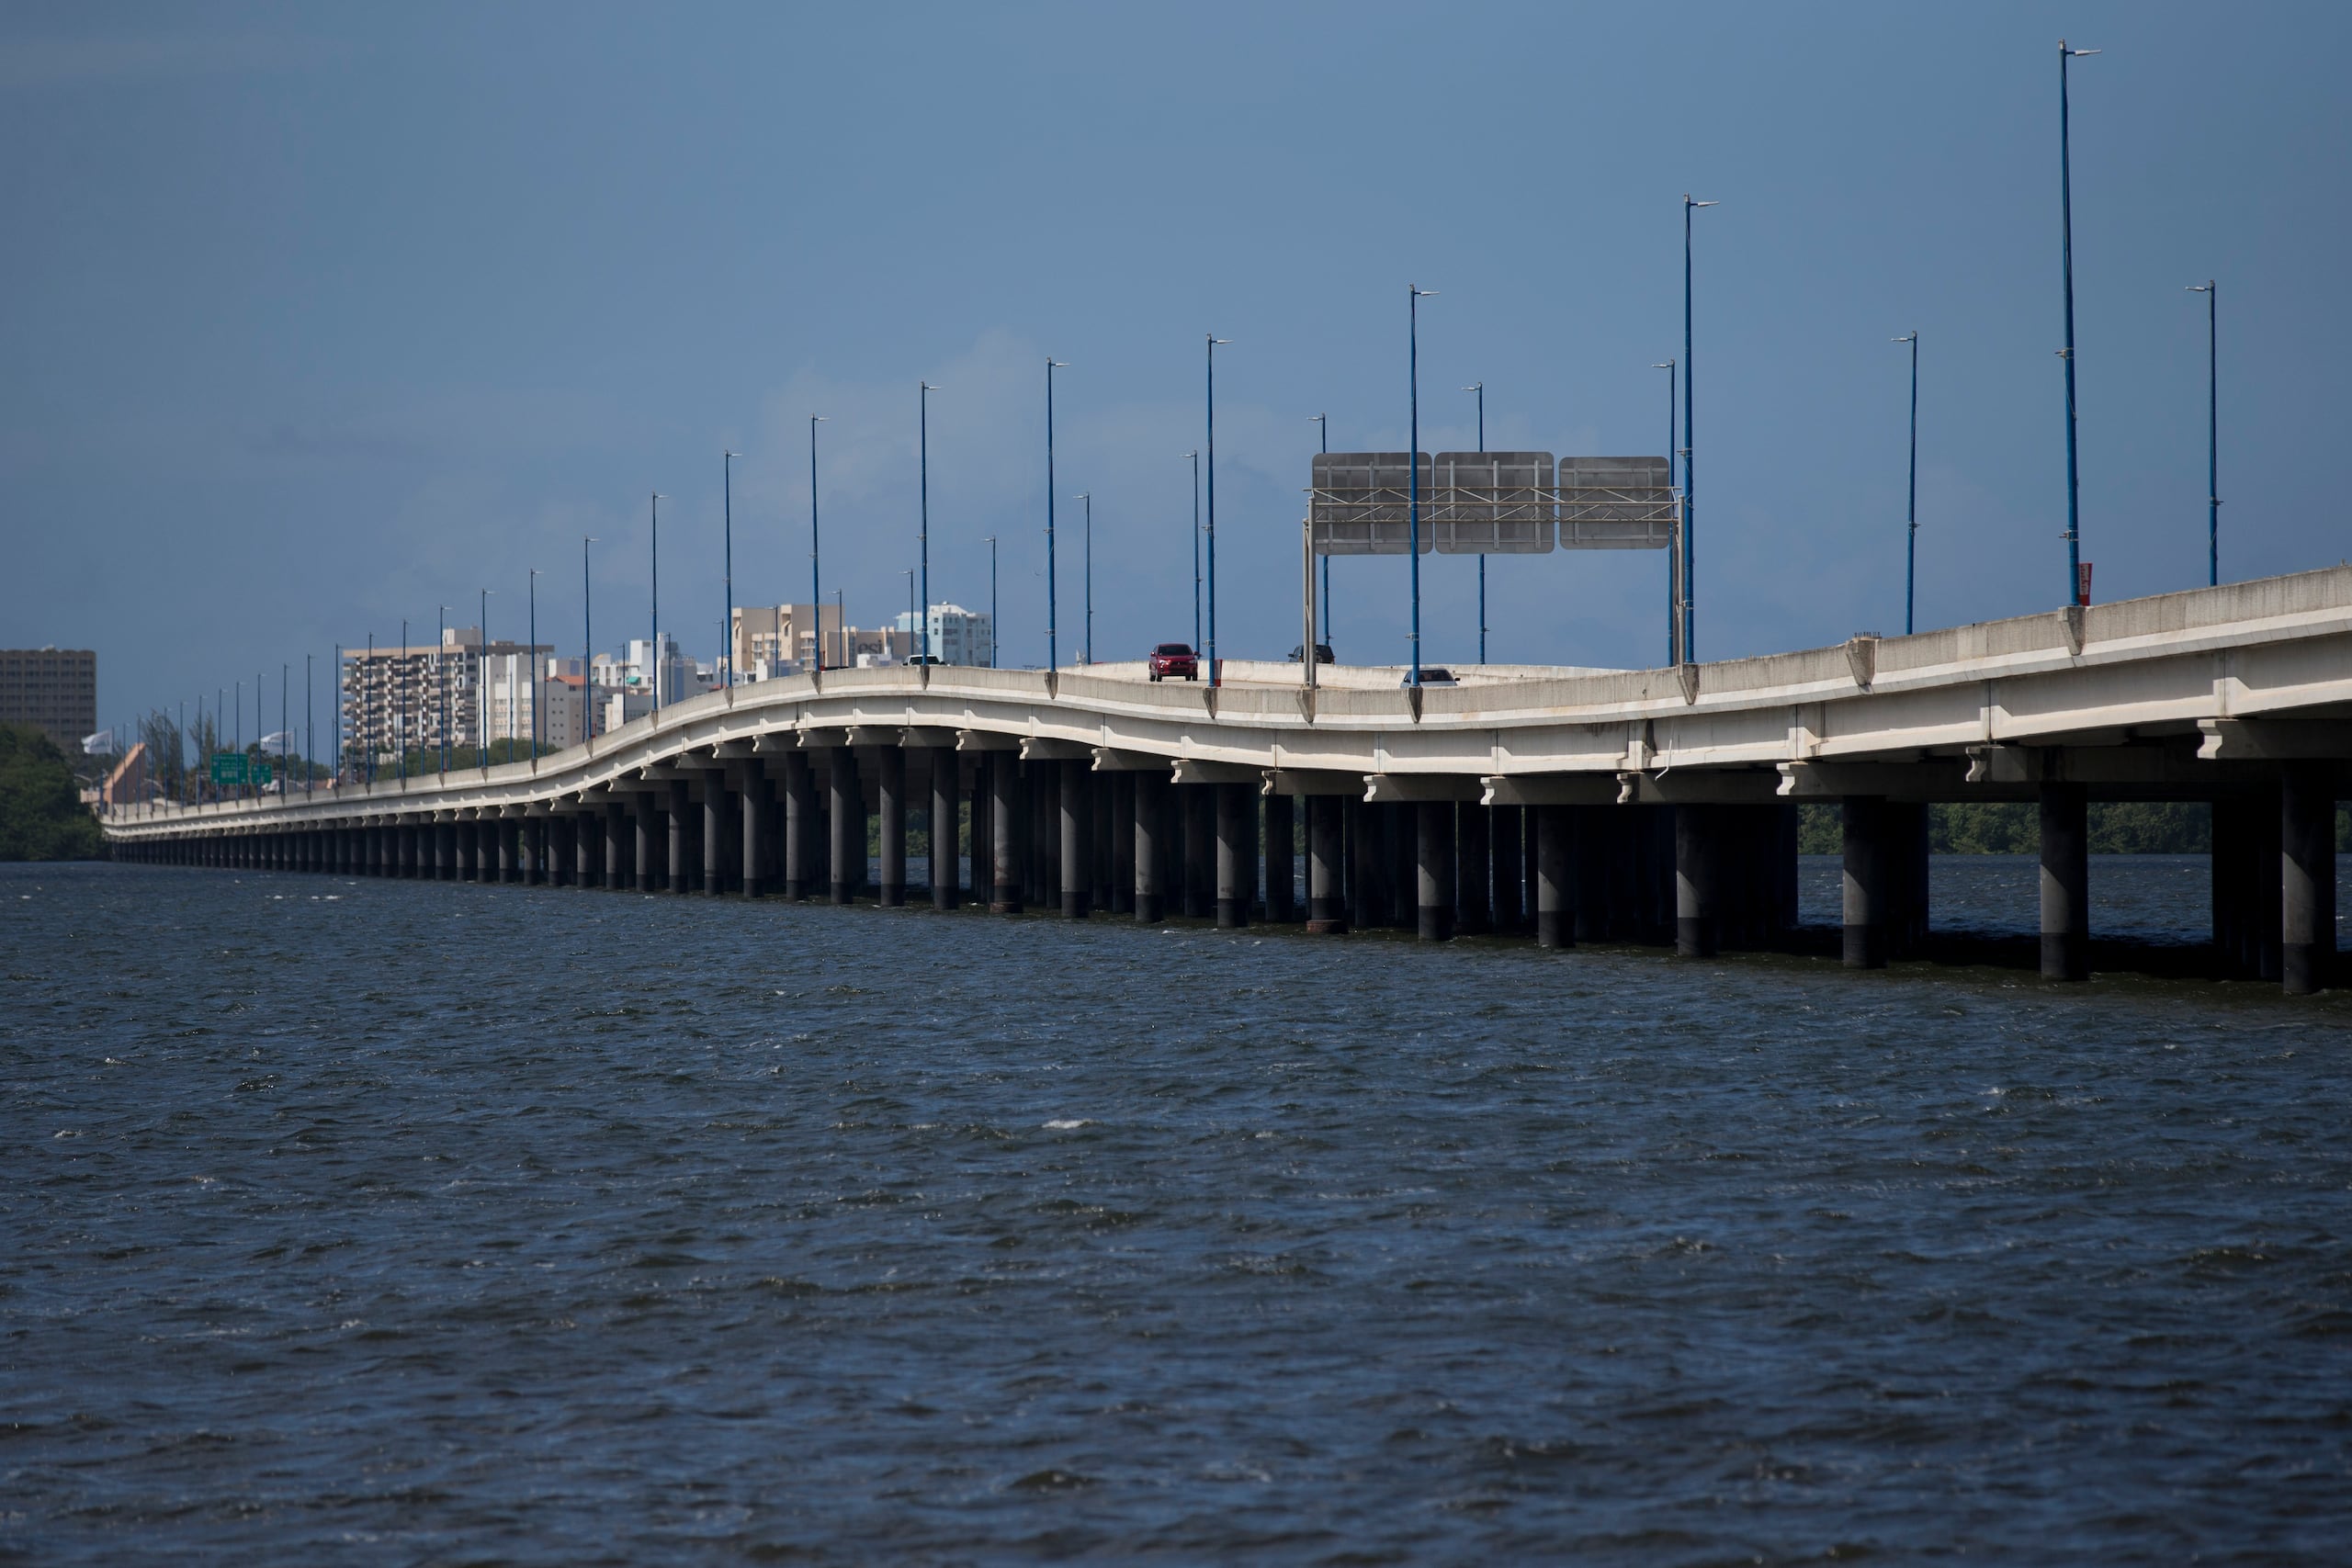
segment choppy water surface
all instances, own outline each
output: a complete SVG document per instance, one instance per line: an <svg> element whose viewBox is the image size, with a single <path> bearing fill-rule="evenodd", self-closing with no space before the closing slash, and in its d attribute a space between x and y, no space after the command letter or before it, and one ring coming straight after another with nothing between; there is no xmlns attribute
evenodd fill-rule
<svg viewBox="0 0 2352 1568"><path fill-rule="evenodd" d="M0 1555L27 1562L951 1562L1083 1556L1351 1563L1544 1558L1693 1563L1862 1555L2053 1562L2342 1561L2352 1527L2352 1001L2125 976L2054 988L2019 972L1913 967L1859 976L1811 959L1679 964L1653 953L1286 936L130 867L0 868Z"/></svg>

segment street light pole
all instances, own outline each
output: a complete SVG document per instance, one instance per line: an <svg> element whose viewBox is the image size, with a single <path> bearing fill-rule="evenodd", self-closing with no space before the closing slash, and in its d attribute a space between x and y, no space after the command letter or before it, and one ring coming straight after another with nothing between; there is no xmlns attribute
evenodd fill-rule
<svg viewBox="0 0 2352 1568"><path fill-rule="evenodd" d="M1410 412L1408 457L1408 562L1411 603L1409 630L1409 683L1417 689L1421 683L1419 580L1420 496L1419 480L1418 395L1418 299L1435 291L1423 291L1408 282L1408 392Z"/></svg>
<svg viewBox="0 0 2352 1568"><path fill-rule="evenodd" d="M529 612L526 656L530 663L530 692L533 701L532 760L536 762L541 734L540 709L540 688L543 683L537 665L537 647L536 639L536 579L539 572L537 568L528 569L527 587L529 602Z"/></svg>
<svg viewBox="0 0 2352 1568"><path fill-rule="evenodd" d="M1685 213L1685 343L1681 374L1684 405L1682 430L1683 486L1681 565L1683 663L1695 662L1694 513L1695 510L1695 423L1693 402L1695 370L1692 349L1692 296L1691 214L1695 209L1718 204L1714 201L1694 201L1688 192L1682 197Z"/></svg>
<svg viewBox="0 0 2352 1568"><path fill-rule="evenodd" d="M821 604L817 457L817 424L827 422L824 416L811 415L809 424L809 501L810 521L811 592L810 606L813 625L814 669L820 673L824 667Z"/></svg>
<svg viewBox="0 0 2352 1568"><path fill-rule="evenodd" d="M651 523L650 549L651 553L650 642L649 649L649 660L652 674L652 714L658 718L662 705L662 655L658 607L658 503L662 497L657 492L650 492ZM510 731L511 735L512 697L510 694Z"/></svg>
<svg viewBox="0 0 2352 1568"><path fill-rule="evenodd" d="M1487 554L1482 550L1478 556L1478 662L1482 665L1487 662ZM1486 450L1484 432L1483 386L1483 382L1461 389L1476 392L1477 402L1477 450L1483 456Z"/></svg>
<svg viewBox="0 0 2352 1568"><path fill-rule="evenodd" d="M582 546L583 634L582 741L583 745L593 739L593 636L589 546L598 540L594 536L583 536Z"/></svg>
<svg viewBox="0 0 2352 1568"><path fill-rule="evenodd" d="M731 632L734 612L731 580L731 459L734 454L723 447L723 524L725 541L724 570L724 591L726 615L722 622L722 631L727 639L721 654L724 660L722 685L729 690L736 682L736 663ZM535 721L537 708L535 691Z"/></svg>
<svg viewBox="0 0 2352 1568"><path fill-rule="evenodd" d="M1203 649L1202 620L1201 534L1199 451L1195 449L1186 455L1191 460L1193 475L1193 507L1192 550L1193 568L1194 604L1194 636L1191 646L1197 652Z"/></svg>
<svg viewBox="0 0 2352 1568"><path fill-rule="evenodd" d="M2208 297L2209 317L2209 586L2218 586L2218 448L2216 311L2218 293L2216 282L2211 278L2205 286L2188 286L2187 291L2204 293Z"/></svg>
<svg viewBox="0 0 2352 1568"><path fill-rule="evenodd" d="M1916 575L1917 429L1917 423L1918 333L1915 331L1891 341L1909 344L1911 352L1909 465L1906 558L1905 636L1915 632Z"/></svg>
<svg viewBox="0 0 2352 1568"><path fill-rule="evenodd" d="M487 626L487 598L492 591L484 588L480 591L480 612L477 705L478 767L485 769L491 764L489 753L492 737L491 723L492 689L489 659L490 641Z"/></svg>
<svg viewBox="0 0 2352 1568"><path fill-rule="evenodd" d="M1221 670L1216 650L1215 523L1214 358L1214 348L1230 341L1216 339L1213 333L1206 333L1206 415L1207 502L1205 536L1208 681L1213 687L1221 685Z"/></svg>
<svg viewBox="0 0 2352 1568"><path fill-rule="evenodd" d="M2064 279L2064 347L2060 351L2064 366L2068 503L2068 528L2065 536L2068 547L2068 603L2082 602L2079 536L2075 348L2071 243L2071 173L2068 60L2096 53L2099 51L2073 51L2063 38L2058 43L2061 67L2062 220L2062 260Z"/></svg>
<svg viewBox="0 0 2352 1568"><path fill-rule="evenodd" d="M922 649L926 663L932 662L934 652L929 626L928 545L927 393L935 388L926 381L919 382L919 452L920 481L919 563L921 573L920 616L922 638Z"/></svg>
<svg viewBox="0 0 2352 1568"><path fill-rule="evenodd" d="M998 539L996 536L989 536L986 539L990 554L990 652L989 668L997 668L998 609Z"/></svg>
<svg viewBox="0 0 2352 1568"><path fill-rule="evenodd" d="M1321 559L1321 600L1322 642L1328 646L1331 641L1330 583L1330 557L1327 551ZM1328 416L1322 412L1310 418L1318 424L1319 447L1322 452L1328 454Z"/></svg>
<svg viewBox="0 0 2352 1568"><path fill-rule="evenodd" d="M1081 662L1091 666L1093 661L1091 656L1091 492L1082 492L1075 498L1084 502L1083 549L1082 580L1083 583L1082 650Z"/></svg>
<svg viewBox="0 0 2352 1568"><path fill-rule="evenodd" d="M1680 513L1678 505L1674 525L1675 533L1668 546L1668 616L1669 666L1679 667L1682 661L1679 627L1681 599L1680 587ZM1669 493L1675 490L1675 466L1679 456L1678 446L1678 397L1679 360L1671 357L1666 362L1656 362L1652 367L1669 370L1669 437L1668 446Z"/></svg>
<svg viewBox="0 0 2352 1568"><path fill-rule="evenodd" d="M1048 660L1046 668L1049 672L1057 668L1057 655L1055 513L1055 434L1053 370L1067 366L1047 356L1046 363L1046 405L1047 512L1046 533L1047 549L1048 615Z"/></svg>
<svg viewBox="0 0 2352 1568"><path fill-rule="evenodd" d="M447 605L437 606L436 646L434 657L438 692L438 726L441 742L439 773L446 776L449 761L448 727L448 688L446 652L446 637Z"/></svg>

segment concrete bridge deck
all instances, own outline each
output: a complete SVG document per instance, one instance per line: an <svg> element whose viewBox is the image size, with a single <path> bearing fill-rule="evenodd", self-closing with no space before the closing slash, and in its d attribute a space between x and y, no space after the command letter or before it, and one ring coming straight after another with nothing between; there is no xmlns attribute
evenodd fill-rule
<svg viewBox="0 0 2352 1568"><path fill-rule="evenodd" d="M1239 920L1256 905L1288 919L1295 800L1307 814L1310 924L1325 931L1402 914L1426 934L1532 924L1542 941L1668 931L1689 951L1768 938L1793 919L1793 801L1836 801L1845 808L1849 961L1879 964L1925 932L1925 802L2032 799L2041 807L2045 970L2079 976L2088 939L2085 808L2091 798L2214 802L2216 941L2299 991L2324 984L2334 955L2334 805L2352 785L2352 567L2320 571L1758 658L1627 672L1497 666L1461 669L1459 684L1405 688L1396 669L1321 666L1227 661L1221 684L1148 682L1139 664L1033 671L945 666L830 671L711 693L537 761L254 800L134 811L107 824L124 857L486 876L502 854L520 877L723 891L854 889L863 879L865 812L880 812L885 902L903 896L904 822L912 787L946 820L974 789L974 864L989 840L984 894L1000 905L1043 901L1158 916L1170 895Z"/></svg>

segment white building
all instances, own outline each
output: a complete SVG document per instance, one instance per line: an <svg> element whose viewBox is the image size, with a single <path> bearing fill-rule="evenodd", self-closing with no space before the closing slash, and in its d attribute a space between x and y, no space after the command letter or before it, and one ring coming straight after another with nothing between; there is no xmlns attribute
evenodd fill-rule
<svg viewBox="0 0 2352 1568"><path fill-rule="evenodd" d="M922 634L928 633L931 652L944 664L990 666L994 658L992 618L988 614L969 611L954 604L942 603L931 604L921 626L912 613L902 613L895 618L894 629L913 654L922 652Z"/></svg>

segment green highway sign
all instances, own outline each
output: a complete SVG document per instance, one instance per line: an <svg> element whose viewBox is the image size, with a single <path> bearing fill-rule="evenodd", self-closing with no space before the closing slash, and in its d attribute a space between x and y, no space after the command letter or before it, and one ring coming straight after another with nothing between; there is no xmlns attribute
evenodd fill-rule
<svg viewBox="0 0 2352 1568"><path fill-rule="evenodd" d="M273 770L268 760L236 752L216 752L209 757L209 779L215 786L268 785L273 780Z"/></svg>

